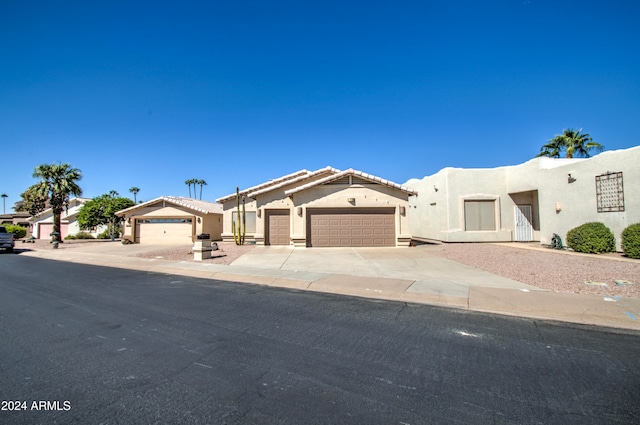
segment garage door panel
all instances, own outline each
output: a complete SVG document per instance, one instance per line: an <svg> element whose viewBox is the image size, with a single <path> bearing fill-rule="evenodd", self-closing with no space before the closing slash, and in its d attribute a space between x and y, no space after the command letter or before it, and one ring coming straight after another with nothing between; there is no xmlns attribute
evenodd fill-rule
<svg viewBox="0 0 640 425"><path fill-rule="evenodd" d="M151 223L139 223L136 228L137 232L136 237L136 242L147 244L157 244L192 243L192 236L193 230L192 223L176 223L155 222Z"/></svg>
<svg viewBox="0 0 640 425"><path fill-rule="evenodd" d="M267 229L266 241L267 245L290 245L290 215L289 210L268 210L266 213L266 231ZM322 226L318 228L322 231Z"/></svg>
<svg viewBox="0 0 640 425"><path fill-rule="evenodd" d="M383 208L375 209L371 208L359 210L349 209L337 209L317 210L311 209L307 210L307 222L308 246L333 246L337 247L362 246L395 246L395 208Z"/></svg>

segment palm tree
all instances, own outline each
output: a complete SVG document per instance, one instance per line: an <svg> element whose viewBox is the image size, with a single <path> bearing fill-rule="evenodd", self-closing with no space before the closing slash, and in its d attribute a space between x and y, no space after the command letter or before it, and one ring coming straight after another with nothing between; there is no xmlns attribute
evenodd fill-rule
<svg viewBox="0 0 640 425"><path fill-rule="evenodd" d="M109 196L112 198L115 198L119 196L119 193L118 192L114 190L110 190L109 192Z"/></svg>
<svg viewBox="0 0 640 425"><path fill-rule="evenodd" d="M194 188L194 196L195 194L195 184L201 185L200 186L200 201L202 198L202 190L204 185L207 185L207 183L205 180L199 179L195 181Z"/></svg>
<svg viewBox="0 0 640 425"><path fill-rule="evenodd" d="M594 141L588 133L581 133L582 129L577 130L569 129L564 129L562 134L556 136L546 144L542 146L541 151L537 156L539 157L544 156L559 158L561 151L565 151L566 158L580 157L587 158L591 157L590 151L594 150L600 152L604 151L604 146Z"/></svg>
<svg viewBox="0 0 640 425"><path fill-rule="evenodd" d="M134 197L134 203L137 203L137 192L138 194L140 190L139 188L134 186L129 189L130 192L133 193Z"/></svg>
<svg viewBox="0 0 640 425"><path fill-rule="evenodd" d="M194 187L194 196L195 194L195 189L196 179L187 179L186 181L185 179L185 184L187 184L189 188L189 198L191 198L191 186L193 183Z"/></svg>
<svg viewBox="0 0 640 425"><path fill-rule="evenodd" d="M0 196L2 197L3 201L3 214L6 214L6 212L5 199L9 196L4 193L3 192Z"/></svg>
<svg viewBox="0 0 640 425"><path fill-rule="evenodd" d="M35 189L40 196L48 200L53 213L53 242L62 242L62 238L60 224L60 218L62 211L68 207L69 199L70 195L78 196L82 195L82 191L77 183L82 177L81 171L77 168L73 168L68 164L57 164L41 164L34 169L33 176L40 179L40 182L35 185Z"/></svg>

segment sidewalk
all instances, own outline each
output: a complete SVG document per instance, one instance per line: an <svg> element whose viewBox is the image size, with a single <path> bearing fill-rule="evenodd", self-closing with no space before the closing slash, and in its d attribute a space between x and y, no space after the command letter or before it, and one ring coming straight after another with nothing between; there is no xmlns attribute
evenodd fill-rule
<svg viewBox="0 0 640 425"><path fill-rule="evenodd" d="M239 282L294 289L379 299L444 306L491 313L635 330L640 330L640 299L550 292L451 261L426 254L422 250L407 248L329 248L316 250L287 247L257 247L229 265L141 258L130 255L148 248L138 245L125 246L118 243L84 249L63 250L43 249L27 250L18 255L101 266Z"/></svg>

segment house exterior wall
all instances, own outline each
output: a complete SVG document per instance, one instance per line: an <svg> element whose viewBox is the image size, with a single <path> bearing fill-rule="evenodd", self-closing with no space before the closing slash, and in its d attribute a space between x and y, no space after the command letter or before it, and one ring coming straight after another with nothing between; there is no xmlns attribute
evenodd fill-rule
<svg viewBox="0 0 640 425"><path fill-rule="evenodd" d="M245 212L256 212L256 233L246 233L246 240L261 244L265 243L265 229L267 217L266 210L289 210L290 216L291 245L303 247L307 245L307 208L369 208L394 207L395 211L396 234L397 246L408 246L411 238L409 231L409 220L406 211L408 207L408 195L397 189L377 184L348 185L334 184L326 184L313 187L289 196L284 193L296 185L292 185L256 196L256 199L247 199L245 205ZM224 224L223 240L233 241L233 235L231 231L233 211L236 211L236 199L223 203ZM401 213L400 206L404 208L405 214ZM350 198L354 199L353 203L348 202ZM305 184L312 180L306 180Z"/></svg>
<svg viewBox="0 0 640 425"><path fill-rule="evenodd" d="M514 206L521 204L532 205L533 239L549 245L555 232L565 240L567 231L582 224L593 221L602 222L610 228L616 237L617 245L620 250L620 234L628 225L640 222L640 153L640 146L624 150L604 152L590 159L566 159L536 158L520 165L487 169L466 169L446 168L433 175L420 180L412 179L405 185L418 191L420 195L409 197L409 214L410 232L414 237L452 242L494 242L514 240L515 222ZM625 212L598 212L595 178L608 172L622 172L623 178ZM496 229L492 231L466 231L464 219L464 200L495 200ZM573 180L569 182L569 173Z"/></svg>
<svg viewBox="0 0 640 425"><path fill-rule="evenodd" d="M135 220L140 219L157 217L178 218L191 218L193 222L192 242L198 234L205 233L209 233L212 240L221 240L222 228L222 215L213 213L206 214L204 213L198 213L192 210L171 204L167 203L163 205L159 203L132 210L125 215L125 221L123 237L127 238L131 240L135 240Z"/></svg>
<svg viewBox="0 0 640 425"><path fill-rule="evenodd" d="M611 229L616 238L617 249L621 250L621 233L629 225L640 222L640 151L640 147L621 150L604 152L587 160L579 160L572 162L562 161L554 165L552 160L545 158L540 159L540 169L538 173L540 224L541 229L540 240L541 244L550 244L554 233L559 234L566 242L566 233L573 228L588 222L601 222ZM609 172L622 172L624 203L624 211L616 212L597 212L596 177ZM569 173L574 180L569 183Z"/></svg>
<svg viewBox="0 0 640 425"><path fill-rule="evenodd" d="M62 227L66 230L66 234L63 230L63 239L69 235L74 235L82 231L77 221L77 216L82 206L87 200L77 198L70 201L70 205L68 209L63 211L60 218ZM39 239L47 239L51 236L48 234L41 234L41 227L48 229L51 227L47 225L53 223L53 213L51 209L49 209L29 220L32 226L32 237ZM96 237L106 229L106 226L97 226L99 227L92 231L84 231Z"/></svg>

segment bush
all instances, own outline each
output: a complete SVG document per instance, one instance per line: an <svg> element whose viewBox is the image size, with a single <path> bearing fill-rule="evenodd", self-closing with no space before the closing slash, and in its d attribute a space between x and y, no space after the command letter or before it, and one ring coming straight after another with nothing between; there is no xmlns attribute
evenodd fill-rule
<svg viewBox="0 0 640 425"><path fill-rule="evenodd" d="M640 223L636 223L629 226L622 232L622 239L621 241L622 249L625 255L630 258L640 259Z"/></svg>
<svg viewBox="0 0 640 425"><path fill-rule="evenodd" d="M585 253L596 253L615 252L615 237L609 228L602 223L596 222L590 222L582 225L570 230L567 234L566 241L567 245L575 251Z"/></svg>
<svg viewBox="0 0 640 425"><path fill-rule="evenodd" d="M111 236L109 230L107 229L99 234L97 237L99 239L111 239ZM115 232L114 238L119 238L120 234L119 230L116 229Z"/></svg>
<svg viewBox="0 0 640 425"><path fill-rule="evenodd" d="M95 239L94 236L87 232L85 232L81 231L74 235L69 235L65 238L68 240L87 239Z"/></svg>
<svg viewBox="0 0 640 425"><path fill-rule="evenodd" d="M7 232L15 234L14 235L14 239L18 239L26 237L27 229L21 226L10 224L3 224L2 226L6 227Z"/></svg>

